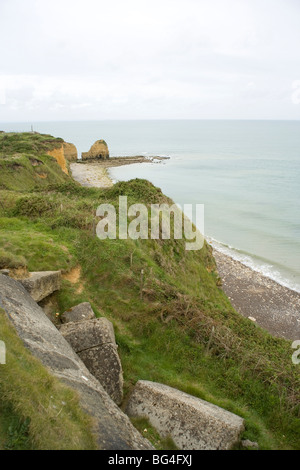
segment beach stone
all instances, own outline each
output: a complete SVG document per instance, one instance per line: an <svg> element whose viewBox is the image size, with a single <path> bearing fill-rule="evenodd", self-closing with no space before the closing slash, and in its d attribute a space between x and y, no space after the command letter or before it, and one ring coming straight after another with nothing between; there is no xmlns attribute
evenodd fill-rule
<svg viewBox="0 0 300 470"><path fill-rule="evenodd" d="M244 429L244 420L240 417L230 412L210 403L165 385L142 380L137 382L132 394L129 399L126 410L127 414L132 417L144 417L148 418L153 427L164 437L171 436L176 446L183 450L228 450L232 448L234 444L238 442L241 433Z"/></svg>
<svg viewBox="0 0 300 470"><path fill-rule="evenodd" d="M112 323L104 317L91 320L84 321L77 323L69 323L62 325L59 331L69 343L89 370L99 381L110 396L117 404L121 404L123 397L123 375L121 362L119 357Z"/></svg>
<svg viewBox="0 0 300 470"><path fill-rule="evenodd" d="M81 322L79 321L94 319L95 315L89 302L84 302L82 303L77 305L66 311L61 315L61 319L62 323L77 322Z"/></svg>
<svg viewBox="0 0 300 470"><path fill-rule="evenodd" d="M61 271L44 271L42 272L30 272L28 277L24 279L20 279L20 281L25 288L30 294L35 301L38 302L42 300L49 295L56 291L60 289L61 285Z"/></svg>
<svg viewBox="0 0 300 470"><path fill-rule="evenodd" d="M109 158L109 154L108 147L105 141L103 140L97 140L92 146L88 152L83 152L82 155L82 160L89 160L100 159L104 160Z"/></svg>
<svg viewBox="0 0 300 470"><path fill-rule="evenodd" d="M47 317L40 306L36 303L25 289L21 283L9 277L0 274L0 306L5 312L24 344L34 356L38 358L51 373L64 383L78 392L81 406L93 419L98 448L104 450L154 450L151 444L134 428L129 419L112 400L99 382L88 370L84 364L55 326Z"/></svg>

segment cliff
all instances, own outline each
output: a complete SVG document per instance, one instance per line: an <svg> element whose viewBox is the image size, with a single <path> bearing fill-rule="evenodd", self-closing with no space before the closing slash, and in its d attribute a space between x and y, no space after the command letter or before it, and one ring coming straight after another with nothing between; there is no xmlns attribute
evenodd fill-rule
<svg viewBox="0 0 300 470"><path fill-rule="evenodd" d="M47 152L47 154L55 158L60 166L63 172L67 174L69 174L68 167L68 162L77 161L78 156L77 151L77 150L74 144L66 143L68 142L63 142L63 144L58 148L53 149Z"/></svg>
<svg viewBox="0 0 300 470"><path fill-rule="evenodd" d="M99 159L104 160L109 158L109 152L107 144L104 140L98 140L93 144L88 152L83 152L82 155L82 159L85 160L95 160Z"/></svg>
<svg viewBox="0 0 300 470"><path fill-rule="evenodd" d="M0 183L0 187L10 189L19 189L23 190L35 186L44 186L50 183L66 180L66 178L62 173L69 175L68 167L70 162L77 160L77 150L75 145L65 142L60 138L55 138L47 134L31 133L1 133L0 138L0 166L1 170ZM47 155L52 157L50 160ZM57 166L54 162L57 162Z"/></svg>
<svg viewBox="0 0 300 470"><path fill-rule="evenodd" d="M245 431L243 437L259 443L261 449L280 449L299 448L299 373L291 359L292 352L290 342L273 337L246 318L237 313L219 286L220 281L210 246L206 242L200 251L185 252L185 240L130 240L100 240L95 235L95 227L99 220L95 214L100 203L112 204L118 210L120 195L127 195L129 204L142 203L149 209L152 204L171 203L170 199L148 181L136 180L118 183L108 189L87 188L81 186L68 176L47 152L60 147L63 142L54 138L29 135L10 135L1 141L5 134L0 135L0 268L19 269L26 268L30 271L62 271L63 283L60 291L53 294L47 306L47 313L54 323L57 315L82 302L90 302L97 317L105 317L113 323L124 375L124 388L125 402L137 381L152 381L164 384L208 401L240 416L245 420ZM22 338L42 355L43 344L51 349L51 344L56 344L52 327L42 316L40 309L26 323L34 322L31 336ZM8 419L0 415L0 447L1 435L8 436L6 423L19 417L21 406L17 403L12 414L12 394L18 401L23 394L6 380L6 398L0 397L0 408L6 406ZM10 292L4 297L13 299L11 319L13 326L17 325L16 312L20 307L24 292L9 286ZM13 377L26 368L18 353L10 371ZM53 342L45 338L41 342L38 324L43 325ZM71 369L81 367L71 354L69 364ZM143 422L139 429L145 436L149 427ZM50 356L58 363L54 346ZM51 428L52 422L45 419L45 427ZM68 372L56 369L62 377Z"/></svg>
<svg viewBox="0 0 300 470"><path fill-rule="evenodd" d="M75 145L71 143L64 142L63 144L63 148L65 159L70 162L75 161L77 161L78 157L78 154L77 149Z"/></svg>

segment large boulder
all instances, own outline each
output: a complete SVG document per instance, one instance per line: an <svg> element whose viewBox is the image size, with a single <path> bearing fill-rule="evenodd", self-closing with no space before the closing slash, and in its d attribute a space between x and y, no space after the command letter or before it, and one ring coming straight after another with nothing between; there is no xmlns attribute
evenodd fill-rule
<svg viewBox="0 0 300 470"><path fill-rule="evenodd" d="M105 141L103 140L97 140L92 146L88 152L83 152L82 155L82 160L95 160L100 159L104 160L109 158L109 154L108 147Z"/></svg>
<svg viewBox="0 0 300 470"><path fill-rule="evenodd" d="M69 343L84 363L88 369L99 381L110 396L117 404L121 404L123 397L123 376L121 362L117 350L113 326L111 322L105 318L98 318L96 319L79 322L71 322L61 326L60 332Z"/></svg>
<svg viewBox="0 0 300 470"><path fill-rule="evenodd" d="M66 311L61 315L61 319L62 323L77 322L93 319L95 318L95 315L89 302L84 302Z"/></svg>
<svg viewBox="0 0 300 470"><path fill-rule="evenodd" d="M91 374L58 330L47 317L43 311L24 288L21 283L7 276L0 274L0 306L6 313L26 347L57 377L79 393L81 405L94 419L95 432L99 449L108 450L140 450L153 449L150 443L140 435L138 431L133 427L129 419L111 399L97 379Z"/></svg>
<svg viewBox="0 0 300 470"><path fill-rule="evenodd" d="M170 435L175 443L180 449L195 450L229 450L239 439L240 435L244 428L244 422L242 418L215 405L165 385L147 381L138 381L135 387L127 405L126 411L129 416L136 417L146 417L163 437Z"/></svg>
<svg viewBox="0 0 300 470"><path fill-rule="evenodd" d="M36 302L39 302L54 292L60 289L61 285L61 271L44 271L40 272L30 272L28 277L24 279L20 279L20 281Z"/></svg>

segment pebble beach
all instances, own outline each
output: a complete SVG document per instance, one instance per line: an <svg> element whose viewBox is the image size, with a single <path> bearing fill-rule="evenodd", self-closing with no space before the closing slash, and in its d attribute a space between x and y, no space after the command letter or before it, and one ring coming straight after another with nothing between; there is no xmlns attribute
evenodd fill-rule
<svg viewBox="0 0 300 470"><path fill-rule="evenodd" d="M258 325L270 332L273 336L280 337L290 340L300 340L300 294L280 284L224 254L219 251L214 250L213 252L217 265L219 274L222 280L222 287L224 291L229 298L234 308L242 315L249 318Z"/></svg>
<svg viewBox="0 0 300 470"><path fill-rule="evenodd" d="M215 249L214 255L224 291L229 298L234 308L242 315L268 331L274 336L280 337L290 340L300 340L300 294L278 283ZM114 158L98 162L76 163L71 163L71 172L74 179L84 186L103 188L110 188L114 184L109 174L110 167L139 163L152 162L141 155L137 157L126 157Z"/></svg>

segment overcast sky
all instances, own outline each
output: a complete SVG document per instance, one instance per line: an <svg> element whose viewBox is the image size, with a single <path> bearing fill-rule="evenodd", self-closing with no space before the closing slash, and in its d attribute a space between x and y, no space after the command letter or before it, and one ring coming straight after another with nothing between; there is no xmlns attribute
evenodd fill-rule
<svg viewBox="0 0 300 470"><path fill-rule="evenodd" d="M300 119L300 0L0 0L0 121L117 119Z"/></svg>

